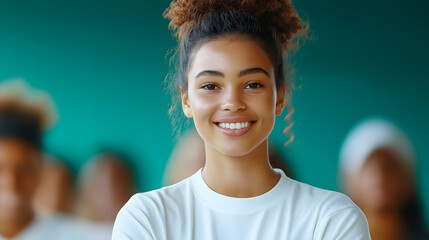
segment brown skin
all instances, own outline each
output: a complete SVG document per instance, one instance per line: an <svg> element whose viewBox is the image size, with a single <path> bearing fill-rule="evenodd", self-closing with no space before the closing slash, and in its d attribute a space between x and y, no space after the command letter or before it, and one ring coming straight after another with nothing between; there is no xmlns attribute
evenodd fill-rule
<svg viewBox="0 0 429 240"><path fill-rule="evenodd" d="M272 189L281 177L270 166L268 156L268 137L274 126L276 115L280 115L283 109L285 90L284 85L277 90L274 77L274 68L266 53L258 44L246 37L237 35L222 38L203 44L196 53L188 73L188 91L181 90L182 94L182 104L185 115L193 118L197 130L204 141L206 152L206 163L202 173L204 179L210 188L219 193L227 196L244 198L258 196ZM227 117L248 117L256 121L250 131L242 136L227 136L220 131L214 122ZM268 75L259 71L239 76L239 72L252 68L262 68ZM209 70L219 72L222 76L216 76L207 74L197 77L201 72ZM209 88L207 84L212 84Z"/></svg>
<svg viewBox="0 0 429 240"><path fill-rule="evenodd" d="M96 221L111 222L113 223L121 207L127 202L134 192L134 186L130 169L123 163L106 155L102 154L96 157L96 162L95 164L80 186L79 197L77 205L77 211L79 215L90 220Z"/></svg>
<svg viewBox="0 0 429 240"><path fill-rule="evenodd" d="M414 188L412 172L395 153L387 149L378 149L370 155L361 169L356 176L349 176L349 189L350 195L366 215L370 228L372 239L377 240L390 239L388 240L402 239L403 235L406 230L406 223L402 216L402 211L403 207L413 194Z"/></svg>
<svg viewBox="0 0 429 240"><path fill-rule="evenodd" d="M59 163L46 163L43 167L43 172L42 176L41 181L35 195L34 204L36 210L41 211L54 212L71 213L72 209L73 189L73 182L72 175L69 169L65 166Z"/></svg>
<svg viewBox="0 0 429 240"><path fill-rule="evenodd" d="M34 211L32 207L32 200L40 178L41 165L40 152L36 149L24 142L20 140L9 138L0 139L0 235L9 238L15 237L31 222L34 216Z"/></svg>

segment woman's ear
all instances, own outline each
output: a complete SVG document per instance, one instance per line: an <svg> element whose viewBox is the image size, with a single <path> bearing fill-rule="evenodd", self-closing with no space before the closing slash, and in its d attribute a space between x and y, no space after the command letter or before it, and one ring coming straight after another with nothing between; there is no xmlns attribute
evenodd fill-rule
<svg viewBox="0 0 429 240"><path fill-rule="evenodd" d="M189 104L189 100L188 95L181 86L180 88L181 95L182 107L183 111L186 117L191 118L192 118L192 112L191 108Z"/></svg>
<svg viewBox="0 0 429 240"><path fill-rule="evenodd" d="M282 85L277 88L276 109L276 116L281 115L282 112L284 108L285 94L286 93L285 84Z"/></svg>

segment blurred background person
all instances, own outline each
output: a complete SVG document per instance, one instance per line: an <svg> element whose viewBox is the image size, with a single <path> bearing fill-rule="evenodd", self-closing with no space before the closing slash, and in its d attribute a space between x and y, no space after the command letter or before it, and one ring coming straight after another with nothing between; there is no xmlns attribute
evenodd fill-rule
<svg viewBox="0 0 429 240"><path fill-rule="evenodd" d="M112 225L115 219L117 214L121 208L135 192L134 174L125 157L112 151L104 151L93 157L90 161L83 165L78 177L78 189L76 211L78 216L97 222L104 222Z"/></svg>
<svg viewBox="0 0 429 240"><path fill-rule="evenodd" d="M163 185L167 186L178 182L192 175L205 165L205 155L204 142L193 127L185 132L183 136L179 139L171 154L166 166L163 178ZM269 155L270 163L273 168L279 168L283 170L288 177L293 177L290 169L276 150L273 144L270 141L269 148L270 146Z"/></svg>
<svg viewBox="0 0 429 240"><path fill-rule="evenodd" d="M0 239L39 240L44 240L107 239L110 233L107 228L88 224L63 215L43 215L37 214L33 206L34 196L40 182L43 169L42 150L42 138L44 131L54 124L56 116L52 101L47 93L30 88L23 80L14 80L0 83Z"/></svg>
<svg viewBox="0 0 429 240"><path fill-rule="evenodd" d="M41 180L35 195L34 204L35 208L38 212L47 213L55 212L71 214L74 206L73 201L75 197L73 174L69 167L59 159L51 155L46 155L44 158Z"/></svg>
<svg viewBox="0 0 429 240"><path fill-rule="evenodd" d="M392 122L383 118L372 117L363 121L354 128L347 136L340 151L340 180L343 188L350 197L362 210L368 219L371 236L375 240L398 240L429 239L425 227L423 217L423 211L418 197L415 174L416 158L414 149L408 137Z"/></svg>
<svg viewBox="0 0 429 240"><path fill-rule="evenodd" d="M205 162L205 155L204 142L195 130L196 129L192 129L186 131L179 139L170 156L165 169L163 179L163 185L167 186L181 181L197 172L200 168L204 166Z"/></svg>

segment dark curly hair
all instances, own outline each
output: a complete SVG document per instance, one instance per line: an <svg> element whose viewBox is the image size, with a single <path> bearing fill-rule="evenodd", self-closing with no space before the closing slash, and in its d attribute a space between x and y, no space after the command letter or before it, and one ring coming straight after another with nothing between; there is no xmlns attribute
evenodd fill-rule
<svg viewBox="0 0 429 240"><path fill-rule="evenodd" d="M212 40L231 35L238 35L250 38L265 50L275 69L275 78L277 87L287 85L286 92L287 96L285 106L289 111L285 118L289 124L284 131L285 135L290 135L290 139L284 144L286 145L293 140L294 135L287 131L292 127L293 123L290 118L294 111L294 107L290 104L291 96L291 86L285 82L284 65L283 57L287 54L290 47L293 36L300 31L304 29L299 17L296 14L294 8L288 0L176 0L171 3L164 13L164 17L170 19L169 27L172 29L179 42L179 67L177 74L173 92L177 92L176 88L182 88L186 94L187 90L187 72L195 54L202 45ZM177 107L178 103L173 101L170 111L170 115L174 125L178 121L173 112Z"/></svg>
<svg viewBox="0 0 429 240"><path fill-rule="evenodd" d="M57 119L57 115L53 101L48 93L44 91L32 88L23 79L12 79L0 83L0 138L17 138L25 142L38 149L42 149L42 138L43 132L53 126Z"/></svg>

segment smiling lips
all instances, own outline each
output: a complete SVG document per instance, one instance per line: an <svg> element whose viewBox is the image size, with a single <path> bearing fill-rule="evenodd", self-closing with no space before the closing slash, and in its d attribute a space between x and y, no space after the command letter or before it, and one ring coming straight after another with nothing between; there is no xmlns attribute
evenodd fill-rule
<svg viewBox="0 0 429 240"><path fill-rule="evenodd" d="M238 119L223 119L219 121L215 122L214 122L221 132L228 136L241 136L245 134L251 129L253 125L256 121L251 120L247 118L246 119L240 118L242 119L236 118Z"/></svg>

